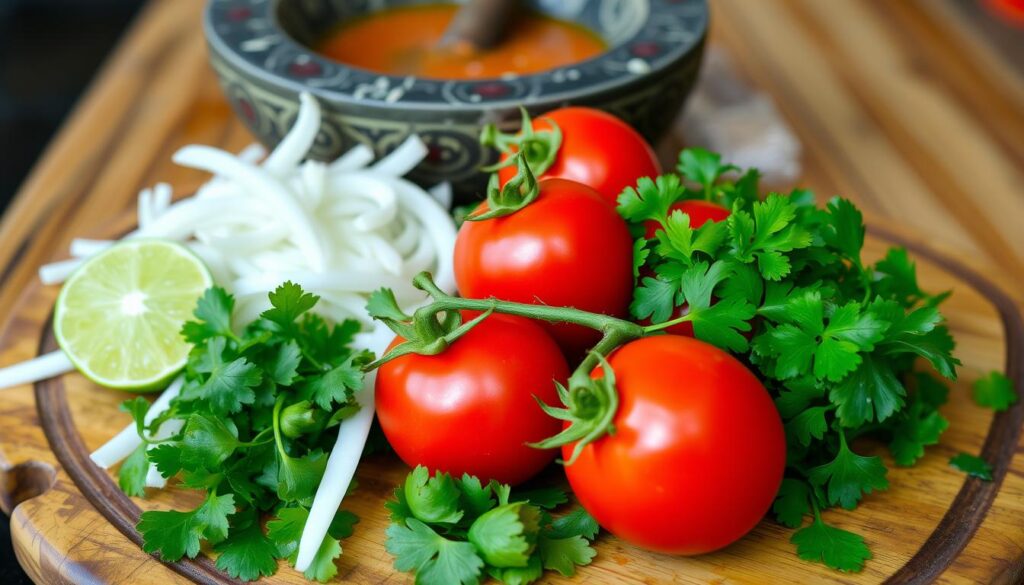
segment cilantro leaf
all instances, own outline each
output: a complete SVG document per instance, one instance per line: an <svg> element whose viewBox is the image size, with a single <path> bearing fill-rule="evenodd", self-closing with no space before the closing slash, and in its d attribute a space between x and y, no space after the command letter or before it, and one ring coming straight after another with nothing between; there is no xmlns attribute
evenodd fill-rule
<svg viewBox="0 0 1024 585"><path fill-rule="evenodd" d="M890 451L897 465L906 466L912 465L924 455L926 446L937 444L940 436L948 427L949 423L938 411L929 409L925 403L919 400L912 404L903 420L894 429L892 438L889 444Z"/></svg>
<svg viewBox="0 0 1024 585"><path fill-rule="evenodd" d="M318 296L306 292L297 284L287 281L270 293L269 297L272 307L261 314L262 318L276 324L284 330L289 331L294 328L294 323L300 316L314 307L319 300Z"/></svg>
<svg viewBox="0 0 1024 585"><path fill-rule="evenodd" d="M250 514L247 523L232 530L231 538L215 546L215 550L220 553L216 561L216 566L232 577L247 581L257 580L262 576L272 576L277 570L276 554L278 548L262 533L256 514Z"/></svg>
<svg viewBox="0 0 1024 585"><path fill-rule="evenodd" d="M862 213L849 201L841 198L834 198L827 203L827 216L826 224L822 232L825 243L841 252L847 258L859 261L861 250L864 244L865 230Z"/></svg>
<svg viewBox="0 0 1024 585"><path fill-rule="evenodd" d="M548 537L556 539L579 535L589 540L593 540L599 532L600 528L596 520L581 506L578 506L565 515L555 519L552 523L547 533Z"/></svg>
<svg viewBox="0 0 1024 585"><path fill-rule="evenodd" d="M993 481L992 468L990 464L982 458L972 455L964 453L960 453L950 459L949 465L956 469L965 473L970 476L978 478L984 481Z"/></svg>
<svg viewBox="0 0 1024 585"><path fill-rule="evenodd" d="M222 419L194 412L187 420L181 442L177 444L179 465L185 469L191 470L204 469L214 471L231 455L240 444L233 429L227 426ZM157 456L159 466L163 457L163 452ZM154 451L173 446L168 445Z"/></svg>
<svg viewBox="0 0 1024 585"><path fill-rule="evenodd" d="M885 257L874 265L875 279L873 289L878 294L885 298L896 300L905 305L915 300L925 296L919 287L917 280L915 264L910 260L906 249L901 247L895 247L888 250Z"/></svg>
<svg viewBox="0 0 1024 585"><path fill-rule="evenodd" d="M496 507L483 514L473 522L467 534L467 538L474 546L486 563L497 568L526 566L535 546L540 526L540 508L521 501Z"/></svg>
<svg viewBox="0 0 1024 585"><path fill-rule="evenodd" d="M504 585L526 585L540 579L543 575L544 568L542 564L540 554L535 552L530 558L526 566L522 567L512 567L500 568L487 565L486 569L489 575L500 582Z"/></svg>
<svg viewBox="0 0 1024 585"><path fill-rule="evenodd" d="M667 282L659 278L643 277L641 286L636 289L633 301L630 306L630 313L638 319L649 319L655 323L666 322L671 316L675 308L678 291L678 284Z"/></svg>
<svg viewBox="0 0 1024 585"><path fill-rule="evenodd" d="M792 528L798 527L803 523L803 518L810 510L810 500L811 494L810 489L806 482L790 478L784 478L772 507L778 521L785 526Z"/></svg>
<svg viewBox="0 0 1024 585"><path fill-rule="evenodd" d="M121 464L118 474L118 484L122 491L129 496L141 497L145 496L145 481L149 466L149 462L147 458L147 444L142 442Z"/></svg>
<svg viewBox="0 0 1024 585"><path fill-rule="evenodd" d="M268 372L271 379L276 383L283 386L289 386L293 384L298 376L298 369L302 360L301 350L296 341L291 339L278 347L273 359L269 366Z"/></svg>
<svg viewBox="0 0 1024 585"><path fill-rule="evenodd" d="M878 456L860 456L850 450L842 433L840 433L840 450L832 461L810 470L808 476L812 484L819 486L827 486L827 499L831 505L840 505L846 509L854 509L863 495L875 490L886 490L889 484L886 478L887 469Z"/></svg>
<svg viewBox="0 0 1024 585"><path fill-rule="evenodd" d="M329 581L336 576L338 571L335 561L342 553L342 548L338 540L328 535L323 540L308 568L304 571L303 575L308 579L324 583Z"/></svg>
<svg viewBox="0 0 1024 585"><path fill-rule="evenodd" d="M678 176L673 174L659 176L653 180L648 177L638 178L636 188L627 186L617 198L618 205L617 210L627 221L638 222L649 220L660 222L667 215L672 204L681 199L685 190Z"/></svg>
<svg viewBox="0 0 1024 585"><path fill-rule="evenodd" d="M387 539L385 545L386 550L395 557L394 566L401 571L415 571L416 581L424 585L466 585L478 583L484 564L483 560L478 556L474 545L468 542L458 542L444 538L424 523L414 518L408 518L404 525L392 524L386 531Z"/></svg>
<svg viewBox="0 0 1024 585"><path fill-rule="evenodd" d="M130 414L134 423L135 423L137 432L140 437L145 437L144 428L145 430L145 417L150 407L150 403L144 398L139 395L134 398L123 402L119 405L119 409Z"/></svg>
<svg viewBox="0 0 1024 585"><path fill-rule="evenodd" d="M362 387L363 374L359 366L367 362L365 353L361 353L351 357L342 364L335 367L321 376L314 378L302 393L302 397L310 399L324 410L330 410L333 403L343 404L351 400L353 393Z"/></svg>
<svg viewBox="0 0 1024 585"><path fill-rule="evenodd" d="M904 406L906 390L903 385L896 377L891 365L869 354L863 360L854 373L847 377L830 391L829 398L837 407L837 415L843 427L856 427L872 420L883 421Z"/></svg>
<svg viewBox="0 0 1024 585"><path fill-rule="evenodd" d="M596 552L582 536L577 535L565 538L551 538L542 534L538 540L537 546L544 568L557 571L564 576L571 576L575 574L576 566L588 565L596 555Z"/></svg>
<svg viewBox="0 0 1024 585"><path fill-rule="evenodd" d="M449 474L438 472L431 478L427 468L423 466L417 466L406 478L404 489L404 495L408 506L414 517L424 522L435 523L457 523L464 513L459 509L460 492L454 481Z"/></svg>
<svg viewBox="0 0 1024 585"><path fill-rule="evenodd" d="M1018 397L1010 379L1000 372L992 371L987 375L975 381L972 387L972 394L976 403L981 406L991 408L998 412L1005 411L1013 404L1017 402Z"/></svg>
<svg viewBox="0 0 1024 585"><path fill-rule="evenodd" d="M224 540L228 533L228 515L234 513L233 495L218 496L215 492L210 492L201 506L191 512L167 511L151 511L143 512L137 527L143 537L143 550L148 553L159 552L164 561L173 562L185 556L193 558L199 553L200 539L206 539L214 543Z"/></svg>
<svg viewBox="0 0 1024 585"><path fill-rule="evenodd" d="M714 184L722 174L730 170L736 170L734 165L722 164L720 155L702 148L688 148L681 151L677 165L678 172L689 179L698 183L704 188L705 192L709 192Z"/></svg>
<svg viewBox="0 0 1024 585"><path fill-rule="evenodd" d="M564 490L554 487L548 487L529 490L521 490L514 492L509 501L525 501L540 508L550 510L568 501L568 496Z"/></svg>
<svg viewBox="0 0 1024 585"><path fill-rule="evenodd" d="M477 477L466 474L456 481L460 494L460 506L470 518L475 518L494 507L495 503L492 493L492 485L482 485ZM396 489L396 495L399 505L404 503L404 491ZM395 518L395 508L389 505L393 512L391 520L396 522L405 518ZM411 511L404 516L411 516Z"/></svg>
<svg viewBox="0 0 1024 585"><path fill-rule="evenodd" d="M259 385L262 380L262 373L258 367L241 357L228 361L224 361L225 339L221 336L207 341L205 359L196 365L197 372L208 374L207 378L196 386L189 388L186 395L192 395L209 402L213 412L221 414L235 413L240 411L243 405L253 404L255 397L253 388Z"/></svg>
<svg viewBox="0 0 1024 585"><path fill-rule="evenodd" d="M234 335L231 326L231 318L234 307L234 299L222 288L214 286L206 290L198 301L194 314L198 321L188 321L183 325L182 334L188 342L198 345L210 338L219 336L230 337Z"/></svg>
<svg viewBox="0 0 1024 585"><path fill-rule="evenodd" d="M312 498L326 469L327 458L321 450L315 450L304 456L298 458L287 456L283 456L279 459L277 492L280 499L287 502L307 502Z"/></svg>
<svg viewBox="0 0 1024 585"><path fill-rule="evenodd" d="M818 516L812 524L795 532L790 541L797 546L797 554L801 559L823 563L832 568L847 572L856 572L863 569L864 562L872 557L862 537L854 533L826 524Z"/></svg>
<svg viewBox="0 0 1024 585"><path fill-rule="evenodd" d="M800 413L785 424L786 436L805 446L810 444L812 438L817 440L821 440L827 430L827 426L825 415L830 407L820 406L807 409Z"/></svg>

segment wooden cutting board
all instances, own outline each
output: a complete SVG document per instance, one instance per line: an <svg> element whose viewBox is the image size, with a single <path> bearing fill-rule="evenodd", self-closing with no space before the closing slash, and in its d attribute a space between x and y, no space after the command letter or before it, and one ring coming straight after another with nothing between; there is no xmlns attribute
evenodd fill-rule
<svg viewBox="0 0 1024 585"><path fill-rule="evenodd" d="M874 219L869 254L877 257L890 240L909 245L918 262L924 287L955 292L946 307L965 367L943 412L952 422L942 441L915 468L890 470L890 490L870 495L855 512L828 511L826 520L864 535L875 556L858 575L841 574L797 559L788 540L791 532L767 520L741 542L715 554L689 559L649 554L607 536L598 539L598 559L571 583L878 582L1016 583L1024 579L1024 402L998 416L972 405L968 383L991 368L1008 372L1021 392L1024 343L1021 309L1021 186L1024 182L1024 86L1001 72L983 49L912 1L822 3L817 0L757 3L714 0L712 41L726 45L749 80L771 93L805 146L803 183L825 195L839 192L855 200ZM179 194L191 191L206 177L171 165L170 154L186 143L204 143L237 150L252 140L232 115L207 67L198 16L204 0L153 0L48 151L0 224L0 366L53 349L48 323L56 289L41 287L34 275L39 264L64 257L71 237L105 237L123 230L139 188L168 180ZM0 508L10 515L16 552L28 572L38 583L229 583L205 558L169 566L141 552L133 525L141 509L193 506L195 502L183 490L154 491L148 500L125 499L108 474L89 465L86 454L126 425L127 416L116 409L126 395L96 388L75 374L60 379L0 392ZM374 457L360 466L360 487L345 504L363 518L339 562L339 583L410 582L407 575L395 574L382 544L386 517L382 502L406 471L391 457ZM993 483L970 479L946 466L949 457L958 452L982 453L996 466ZM283 567L272 583L303 583L295 572ZM875 445L858 447L888 456Z"/></svg>
<svg viewBox="0 0 1024 585"><path fill-rule="evenodd" d="M860 574L846 575L797 559L788 538L792 532L767 519L739 543L719 552L693 559L648 553L605 534L597 540L597 561L580 571L577 583L755 582L782 581L809 583L838 580L852 583L895 582L1018 582L1024 570L1024 446L1021 436L1024 401L998 416L971 403L968 383L985 370L1005 369L1021 389L1024 329L1019 308L995 286L971 270L897 234L875 234L870 240L869 255L879 255L890 240L910 245L925 289L954 291L945 309L959 345L956 354L963 360L962 381L955 384L943 414L951 420L950 428L915 468L890 468L890 490L868 496L856 512L828 511L825 520L863 535L875 556ZM117 407L125 394L96 387L76 373L3 393L0 409L0 450L9 468L0 487L5 512L12 512L13 537L18 557L39 583L229 583L206 556L165 566L138 549L140 538L134 527L141 509L194 508L196 493L173 489L149 492L147 499L129 499L119 491L114 476L92 465L87 455L130 421ZM359 487L344 505L361 517L355 535L343 542L339 581L355 583L406 582L407 576L395 573L383 545L387 516L383 503L408 469L393 456L374 456L362 464L358 472ZM22 292L0 343L9 348L0 358L56 348L48 321L57 289L34 284ZM994 466L993 482L970 479L947 465L950 456L960 451L983 454ZM302 577L285 566L270 583L303 583ZM859 449L880 454L891 464L885 449L869 443Z"/></svg>

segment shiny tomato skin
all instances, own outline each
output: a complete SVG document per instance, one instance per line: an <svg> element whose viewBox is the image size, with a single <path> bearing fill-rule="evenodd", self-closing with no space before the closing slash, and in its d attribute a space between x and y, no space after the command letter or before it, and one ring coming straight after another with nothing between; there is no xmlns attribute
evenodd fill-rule
<svg viewBox="0 0 1024 585"><path fill-rule="evenodd" d="M755 526L770 507L783 477L786 447L782 422L768 393L755 376L736 359L713 346L691 338L669 335L644 338L627 344L609 357L620 395L620 405L614 419L615 432L585 447L577 460L565 468L570 483L581 504L611 533L642 548L665 553L691 555L713 551L736 541ZM563 447L563 457L569 458L573 445Z"/></svg>
<svg viewBox="0 0 1024 585"><path fill-rule="evenodd" d="M485 483L490 479L514 485L529 479L546 466L557 454L557 450L540 450L525 445L558 434L562 425L541 410L533 396L551 404L559 403L554 380L564 383L568 375L568 366L557 345L539 325L528 319L493 313L438 355L428 356L409 354L384 364L378 370L375 389L378 420L389 442L401 459L409 466L424 465L432 471L440 470L458 477L465 473L477 476ZM404 341L397 337L391 347ZM464 321L476 316L466 313Z"/></svg>
<svg viewBox="0 0 1024 585"><path fill-rule="evenodd" d="M554 162L539 178L560 178L573 180L591 186L614 206L619 195L625 187L633 186L639 177L654 177L661 174L660 164L652 148L639 133L618 117L599 110L583 107L565 107L547 113L533 120L532 125L535 130L550 130L550 119L557 124L562 134L562 142ZM517 173L515 164L498 171L502 185ZM506 161L509 155L503 155L501 160Z"/></svg>
<svg viewBox="0 0 1024 585"><path fill-rule="evenodd" d="M718 204L701 200L685 200L674 203L669 209L669 215L677 209L689 215L691 228L697 229L709 221L723 221L729 217L730 211ZM656 233L661 227L657 221L647 220L645 224L646 231L645 237L649 239L655 237Z"/></svg>
<svg viewBox="0 0 1024 585"><path fill-rule="evenodd" d="M546 179L539 182L541 193L535 201L511 215L480 221L467 221L460 227L454 250L455 277L460 294L469 298L495 297L503 300L574 308L625 318L633 291L632 264L632 241L625 223L613 208L594 191L582 184L562 179ZM578 358L600 339L599 332L579 325L543 323L571 361ZM485 201L474 214L488 209Z"/></svg>

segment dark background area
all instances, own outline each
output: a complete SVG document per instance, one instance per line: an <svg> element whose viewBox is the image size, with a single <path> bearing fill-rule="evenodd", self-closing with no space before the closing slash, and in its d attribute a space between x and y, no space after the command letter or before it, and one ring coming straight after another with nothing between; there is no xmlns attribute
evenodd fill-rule
<svg viewBox="0 0 1024 585"><path fill-rule="evenodd" d="M0 0L0 213L6 207L30 169L75 103L142 4L144 0ZM11 545L8 519L0 513L0 582L4 585L27 585L32 583L21 570L14 556Z"/></svg>

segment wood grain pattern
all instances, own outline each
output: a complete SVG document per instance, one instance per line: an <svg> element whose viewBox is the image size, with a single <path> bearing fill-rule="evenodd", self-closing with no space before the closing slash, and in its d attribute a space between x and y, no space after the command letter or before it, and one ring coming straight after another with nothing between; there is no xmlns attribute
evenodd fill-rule
<svg viewBox="0 0 1024 585"><path fill-rule="evenodd" d="M875 555L862 574L842 575L796 559L787 540L790 532L768 521L738 544L716 554L689 560L648 554L610 538L601 538L599 562L583 571L574 582L683 583L730 582L892 582L1013 583L1024 579L1024 448L1019 433L1024 404L998 416L971 405L967 383L988 369L1005 369L1019 378L1024 358L1019 328L1024 272L1024 237L1017 225L1024 214L1024 93L944 10L933 14L928 0L891 3L849 0L842 2L713 0L712 42L726 46L750 81L772 94L805 146L803 183L825 195L842 192L863 207L882 238L871 238L871 254L880 255L885 236L917 246L923 285L955 291L947 309L965 367L944 414L953 421L949 431L918 467L890 471L891 490L870 496L856 512L830 511L827 520L865 535ZM110 235L124 228L139 188L166 180L182 195L203 182L203 174L171 165L169 156L181 145L199 142L237 150L252 140L231 113L207 67L199 22L202 0L153 0L28 180L0 226L0 365L31 357L49 342L47 320L56 290L41 287L34 277L39 264L63 257L71 238ZM147 500L124 499L106 474L75 463L128 422L115 406L125 396L96 388L76 375L47 384L5 391L0 406L0 508L10 514L19 560L40 583L130 583L225 582L204 560L169 567L140 551L129 528L140 509L192 506L193 495L178 489L155 493ZM378 456L359 468L360 488L348 502L363 519L340 561L340 581L358 583L407 582L406 576L392 576L391 559L382 546L385 511L380 503L405 472L395 460ZM983 451L996 463L997 483L968 480L945 465L952 453ZM273 583L303 583L294 571L282 568ZM955 275L939 265L956 258Z"/></svg>

